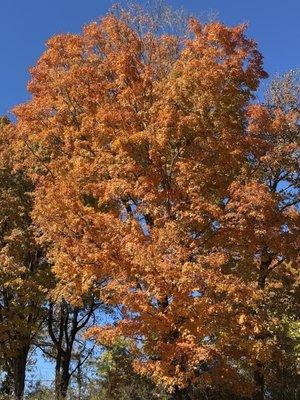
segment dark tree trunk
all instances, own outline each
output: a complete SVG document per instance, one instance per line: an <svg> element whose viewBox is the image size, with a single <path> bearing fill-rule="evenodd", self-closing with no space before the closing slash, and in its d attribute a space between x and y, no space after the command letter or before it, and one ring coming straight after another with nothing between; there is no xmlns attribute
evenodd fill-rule
<svg viewBox="0 0 300 400"><path fill-rule="evenodd" d="M257 368L254 372L254 380L256 384L256 390L254 394L254 400L264 400L265 396L264 397L265 389L265 380L264 375L261 371L261 364L257 363Z"/></svg>
<svg viewBox="0 0 300 400"><path fill-rule="evenodd" d="M255 400L264 400L265 396L264 397L265 391L265 379L263 371L263 364L258 361L256 363L256 368L254 372L254 380L256 385L256 389L253 398ZM257 282L259 290L264 290L266 285L266 280L269 272L269 268L271 264L272 260L272 256L265 251L262 255L263 259L261 262L259 273L258 282Z"/></svg>
<svg viewBox="0 0 300 400"><path fill-rule="evenodd" d="M62 366L61 380L60 389L60 397L61 399L65 399L67 396L68 386L69 388L70 376L71 376L69 372L70 365L70 361L69 356L67 359L63 361Z"/></svg>
<svg viewBox="0 0 300 400"><path fill-rule="evenodd" d="M82 373L80 364L79 364L78 368L77 370L77 374L76 378L78 391L78 400L82 400ZM80 361L79 359L79 363L81 362Z"/></svg>
<svg viewBox="0 0 300 400"><path fill-rule="evenodd" d="M28 346L24 346L17 357L12 360L12 371L14 390L14 396L16 400L22 400L23 398L25 385L26 367L28 354L29 350Z"/></svg>
<svg viewBox="0 0 300 400"><path fill-rule="evenodd" d="M184 388L182 389L178 387L176 387L172 395L170 400L191 400L191 397L190 397L188 388Z"/></svg>
<svg viewBox="0 0 300 400"><path fill-rule="evenodd" d="M60 349L58 349L57 356L56 356L55 375L55 396L56 400L58 400L60 399L60 395L61 377L61 363L62 355Z"/></svg>
<svg viewBox="0 0 300 400"><path fill-rule="evenodd" d="M55 375L55 386L56 400L66 399L67 395L68 388L70 381L71 375L69 371L70 369L70 356L63 354L62 356L57 359Z"/></svg>

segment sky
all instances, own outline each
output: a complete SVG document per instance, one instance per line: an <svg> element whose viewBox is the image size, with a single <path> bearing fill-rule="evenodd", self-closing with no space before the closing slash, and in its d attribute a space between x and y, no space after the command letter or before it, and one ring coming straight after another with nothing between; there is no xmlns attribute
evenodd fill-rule
<svg viewBox="0 0 300 400"><path fill-rule="evenodd" d="M26 87L29 77L28 68L34 65L45 49L46 40L55 34L67 32L78 33L83 25L103 15L115 1L107 0L1 0L0 45L1 60L0 65L0 115L6 114L15 105L26 101L29 97ZM168 0L169 4L175 7L183 7L188 11L199 15L217 13L219 19L229 25L233 25L244 22L249 23L248 35L253 38L259 43L259 47L265 58L265 67L271 76L300 66L300 53L299 49L300 29L300 0L294 0L181 0Z"/></svg>

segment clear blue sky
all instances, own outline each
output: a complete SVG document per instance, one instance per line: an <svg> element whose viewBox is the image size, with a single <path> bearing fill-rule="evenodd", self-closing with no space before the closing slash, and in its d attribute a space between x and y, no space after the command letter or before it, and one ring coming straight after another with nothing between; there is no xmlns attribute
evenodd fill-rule
<svg viewBox="0 0 300 400"><path fill-rule="evenodd" d="M28 68L33 65L45 49L45 41L54 34L66 32L79 32L82 25L104 14L114 1L108 0L1 0L0 45L1 62L0 67L0 115L7 113L13 106L26 100L29 96L26 90L26 85L29 77ZM300 66L300 53L299 49L300 29L300 0L169 0L169 4L175 7L185 7L188 11L198 14L207 14L211 11L218 12L219 19L230 25L246 22L250 23L248 34L258 41L260 49L265 57L265 68L271 74L280 73ZM37 376L48 380L52 375L52 368L39 357L39 362L37 366Z"/></svg>
<svg viewBox="0 0 300 400"><path fill-rule="evenodd" d="M27 99L26 84L28 80L28 68L34 64L45 48L45 43L48 38L56 33L69 32L79 32L82 25L104 14L114 1L108 0L1 0L0 46L1 61L0 86L1 90L0 103L0 115L8 112L11 107ZM299 67L300 63L299 41L300 37L300 0L294 0L170 0L168 3L176 7L181 6L194 13L207 13L211 10L218 12L219 19L228 24L232 25L242 22L249 22L249 35L257 40L265 58L265 67L270 74L281 73L289 69Z"/></svg>

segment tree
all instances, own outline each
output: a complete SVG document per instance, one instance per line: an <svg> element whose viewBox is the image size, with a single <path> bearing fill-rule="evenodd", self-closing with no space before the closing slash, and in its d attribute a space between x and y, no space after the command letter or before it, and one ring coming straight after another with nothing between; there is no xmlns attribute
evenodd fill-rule
<svg viewBox="0 0 300 400"><path fill-rule="evenodd" d="M31 390L26 398L29 400L54 400L53 391L50 387L43 386L40 381L37 381L35 385Z"/></svg>
<svg viewBox="0 0 300 400"><path fill-rule="evenodd" d="M58 400L66 398L71 379L82 367L83 365L93 354L94 346L83 340L84 331L95 324L97 311L100 307L100 303L90 296L85 302L84 306L80 307L73 306L63 299L55 302L50 302L47 311L46 333L36 343L46 357L55 362L55 398Z"/></svg>
<svg viewBox="0 0 300 400"><path fill-rule="evenodd" d="M121 306L123 318L118 324L92 330L91 334L108 344L118 337L129 337L136 345L133 351L135 370L143 374L152 373L153 379L172 391L175 399L189 398L190 387L197 384L205 388L217 386L240 395L249 395L254 391L257 399L264 399L266 366L279 348L268 332L277 321L267 307L266 301L275 273L283 284L286 274L294 274L299 250L299 213L297 208L299 181L299 167L296 149L299 130L295 111L251 103L261 78L266 77L256 43L245 36L245 25L230 28L219 22L203 24L192 18L188 37L141 30L110 13L98 23L88 24L80 35L60 35L49 40L47 49L31 72L30 90L33 96L31 101L17 108L19 149L28 152L28 163L32 165L32 176L37 185L33 215L36 224L42 229L44 242L51 243L51 260L69 298L76 301L94 285L105 279L106 284L98 295L108 303Z"/></svg>
<svg viewBox="0 0 300 400"><path fill-rule="evenodd" d="M23 397L27 359L35 337L44 317L43 305L47 290L47 283L50 272L49 267L45 259L43 249L38 243L35 237L30 214L32 210L32 193L35 187L24 170L14 171L9 145L10 132L13 128L5 117L0 119L1 140L1 153L0 178L0 324L0 356L2 367L6 376L2 382L2 391L19 399Z"/></svg>
<svg viewBox="0 0 300 400"><path fill-rule="evenodd" d="M253 169L256 179L265 184L271 194L277 201L276 207L279 235L272 231L272 236L261 245L264 260L260 265L258 285L263 292L262 306L268 311L269 323L265 330L264 335L260 334L262 341L261 346L265 346L266 339L274 341L276 352L271 360L271 365L264 363L256 374L261 383L261 393L259 398L263 398L263 393L266 389L275 396L274 390L281 393L281 398L293 398L297 398L295 379L297 368L297 351L292 349L295 343L290 336L292 326L297 326L299 322L299 315L296 307L299 288L297 265L298 261L299 243L298 239L299 233L299 156L297 149L299 142L299 126L297 121L299 117L300 107L300 100L299 71L291 71L272 80L266 93L264 107L254 107L254 116L255 122L253 128L257 136L270 146L262 150L260 155L252 158ZM272 226L275 227L275 219Z"/></svg>
<svg viewBox="0 0 300 400"><path fill-rule="evenodd" d="M109 347L103 349L101 355L95 362L97 370L96 379L92 380L89 386L92 398L112 400L125 400L129 399L144 400L152 400L153 398L168 399L161 389L157 387L151 381L150 377L142 377L133 370L132 363L134 357L132 353L130 344L123 340L120 340Z"/></svg>

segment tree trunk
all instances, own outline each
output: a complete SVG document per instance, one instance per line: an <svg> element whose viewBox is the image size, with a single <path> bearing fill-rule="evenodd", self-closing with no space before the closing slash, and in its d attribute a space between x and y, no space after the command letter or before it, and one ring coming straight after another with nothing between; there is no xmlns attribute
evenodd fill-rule
<svg viewBox="0 0 300 400"><path fill-rule="evenodd" d="M55 396L56 400L60 400L60 395L61 377L61 359L62 357L61 352L62 351L58 350L56 358L55 373Z"/></svg>
<svg viewBox="0 0 300 400"><path fill-rule="evenodd" d="M16 400L21 400L23 399L25 384L26 367L28 354L29 350L28 346L24 346L17 357L12 360L13 368L13 374L12 372L13 377L14 391L14 396Z"/></svg>
<svg viewBox="0 0 300 400"><path fill-rule="evenodd" d="M62 372L62 377L61 382L60 393L61 399L65 399L67 397L67 393L70 380L69 367L68 369Z"/></svg>
<svg viewBox="0 0 300 400"><path fill-rule="evenodd" d="M259 363L257 363L257 368L254 372L254 380L256 384L256 390L254 396L254 400L264 400L265 384L264 374L261 371L261 367L263 366Z"/></svg>
<svg viewBox="0 0 300 400"><path fill-rule="evenodd" d="M189 400L191 399L188 392L188 388L184 388L182 389L178 387L176 387L172 395L170 400Z"/></svg>
<svg viewBox="0 0 300 400"><path fill-rule="evenodd" d="M265 387L265 379L264 374L262 370L263 365L258 361L256 361L256 368L254 372L254 380L256 385L256 389L253 398L255 400L264 400L265 396L264 397ZM268 276L269 268L272 261L272 257L266 251L262 255L262 259L260 267L259 275L257 285L258 289L263 291L265 289L267 276Z"/></svg>
<svg viewBox="0 0 300 400"><path fill-rule="evenodd" d="M71 375L70 375L69 371L70 365L70 357L64 355L63 354L62 359L57 359L57 365L55 375L55 386L56 400L61 400L66 398Z"/></svg>
<svg viewBox="0 0 300 400"><path fill-rule="evenodd" d="M78 400L82 400L82 373L80 363L77 370L77 380L78 396ZM81 360L79 358L79 364Z"/></svg>

